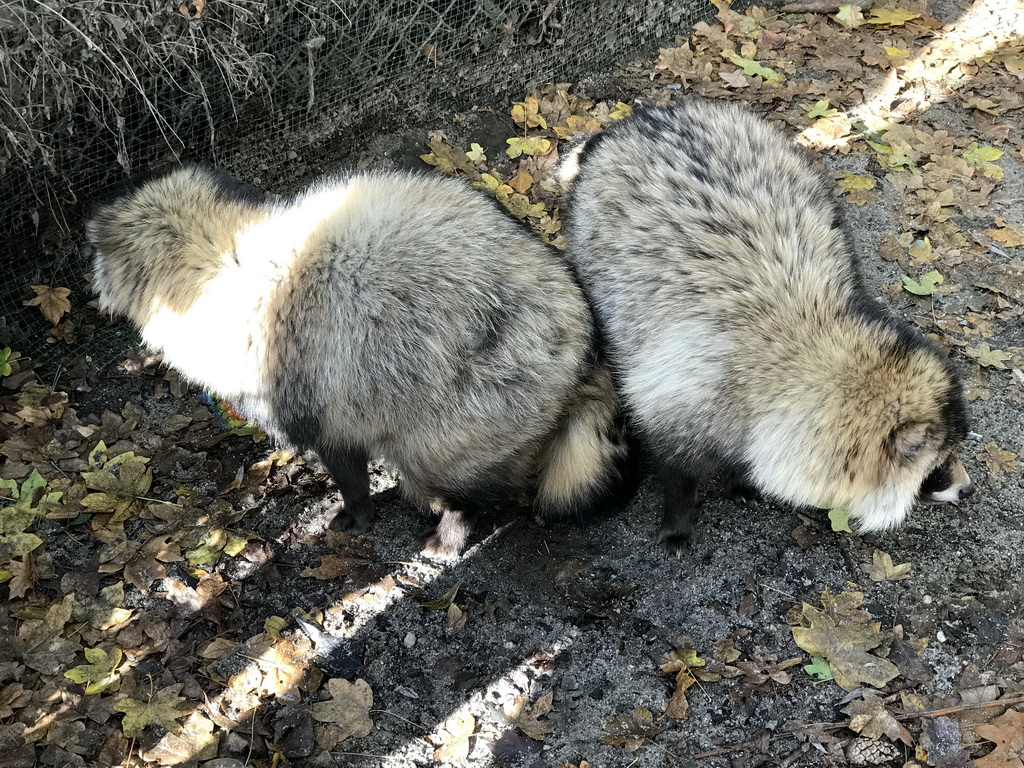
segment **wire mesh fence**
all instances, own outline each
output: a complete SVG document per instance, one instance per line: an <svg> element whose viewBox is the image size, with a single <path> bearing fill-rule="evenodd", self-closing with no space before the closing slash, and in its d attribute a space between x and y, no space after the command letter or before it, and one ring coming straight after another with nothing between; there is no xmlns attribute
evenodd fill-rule
<svg viewBox="0 0 1024 768"><path fill-rule="evenodd" d="M295 0L286 3L224 0L15 0L0 7L0 190L7 280L0 281L0 346L13 345L45 363L83 352L101 359L125 340L97 337L73 310L70 324L57 335L34 306L24 306L34 295L32 285L70 288L76 312L89 300L81 223L94 201L133 173L171 161L190 159L211 162L232 170L242 156L286 166L290 152L302 148L307 159L331 147L354 145L384 124L438 126L446 114L475 105L503 108L538 82L578 80L648 54L715 12L708 0L648 0L628 4L613 0Z"/></svg>

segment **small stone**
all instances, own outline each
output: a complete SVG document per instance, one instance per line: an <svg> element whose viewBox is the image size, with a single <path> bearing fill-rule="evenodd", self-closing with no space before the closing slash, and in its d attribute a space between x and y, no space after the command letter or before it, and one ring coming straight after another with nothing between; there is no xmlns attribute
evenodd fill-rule
<svg viewBox="0 0 1024 768"><path fill-rule="evenodd" d="M416 635L410 631L405 636L403 642L406 648L413 648L416 643L417 639Z"/></svg>

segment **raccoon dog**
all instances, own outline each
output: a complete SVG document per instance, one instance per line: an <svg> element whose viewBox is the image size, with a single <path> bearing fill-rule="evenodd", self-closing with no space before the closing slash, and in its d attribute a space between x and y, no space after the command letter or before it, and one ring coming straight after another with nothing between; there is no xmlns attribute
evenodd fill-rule
<svg viewBox="0 0 1024 768"><path fill-rule="evenodd" d="M618 377L625 408L658 469L667 499L659 538L675 553L686 547L695 522L696 478L719 468L731 476L737 497L750 499L758 492L799 505L846 507L864 532L898 525L923 488L937 500L957 500L974 490L952 448L966 433L965 408L958 379L941 350L880 309L863 287L829 186L804 152L759 117L731 105L693 100L671 108L646 110L588 141L562 176L573 174L568 205L568 253L589 296Z"/></svg>
<svg viewBox="0 0 1024 768"><path fill-rule="evenodd" d="M462 550L474 511L506 496L529 493L542 515L578 514L607 502L619 487L619 468L628 453L618 431L618 408L609 372L596 358L590 310L565 261L487 198L454 179L391 173L362 174L323 180L289 201L274 202L214 171L189 165L150 180L98 211L86 228L95 250L95 288L105 309L131 319L148 343L187 378L231 401L275 437L301 450L314 450L340 487L344 505L334 508L334 527L364 532L373 520L366 459L382 457L399 470L405 495L444 514L426 544L428 551L450 555Z"/></svg>

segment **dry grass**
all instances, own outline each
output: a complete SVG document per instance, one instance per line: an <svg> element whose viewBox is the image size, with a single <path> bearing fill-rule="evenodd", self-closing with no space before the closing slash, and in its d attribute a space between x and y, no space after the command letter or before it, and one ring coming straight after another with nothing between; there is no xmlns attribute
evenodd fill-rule
<svg viewBox="0 0 1024 768"><path fill-rule="evenodd" d="M0 160L0 173L10 161L39 162L52 169L61 142L82 128L82 121L107 130L118 148L117 159L127 171L131 164L126 147L141 107L168 147L179 152L183 145L175 115L183 101L202 104L211 134L217 130L211 92L231 106L258 93L269 94L272 57L259 46L265 36L263 4L249 0L210 2L199 17L191 19L168 3L151 0L140 2L102 2L98 0L21 0L7 4L0 16L0 45L7 54L0 59L0 122L6 135Z"/></svg>

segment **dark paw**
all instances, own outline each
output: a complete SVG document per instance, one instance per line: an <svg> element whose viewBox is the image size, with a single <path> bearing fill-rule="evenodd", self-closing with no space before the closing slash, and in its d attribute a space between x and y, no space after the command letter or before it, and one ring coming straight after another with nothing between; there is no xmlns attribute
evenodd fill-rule
<svg viewBox="0 0 1024 768"><path fill-rule="evenodd" d="M331 530L342 531L355 535L368 533L371 528L374 514L372 506L364 507L346 511L343 500L332 506L327 515L329 521L328 526Z"/></svg>
<svg viewBox="0 0 1024 768"><path fill-rule="evenodd" d="M661 530L658 536L658 543L668 555L680 558L685 554L689 553L691 546L691 535L674 531L667 531Z"/></svg>
<svg viewBox="0 0 1024 768"><path fill-rule="evenodd" d="M760 492L754 487L743 484L733 484L728 491L728 495L731 500L746 507L755 506L762 498Z"/></svg>

